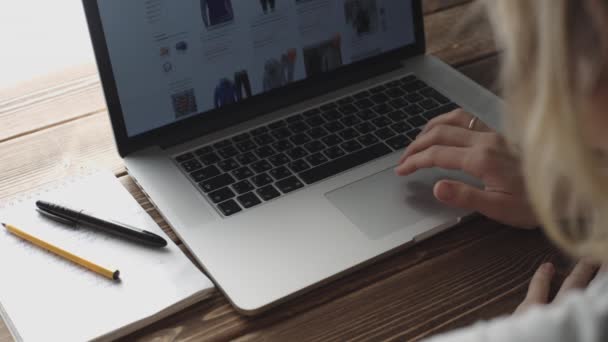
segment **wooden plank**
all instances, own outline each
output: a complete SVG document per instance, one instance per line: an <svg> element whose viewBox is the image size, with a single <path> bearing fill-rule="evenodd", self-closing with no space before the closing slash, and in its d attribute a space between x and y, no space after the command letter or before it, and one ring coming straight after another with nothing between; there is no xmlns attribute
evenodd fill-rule
<svg viewBox="0 0 608 342"><path fill-rule="evenodd" d="M21 192L29 190L64 176L92 168L109 168L118 173L124 172L121 160L115 150L115 146L106 112L100 112L78 120L55 126L0 143L0 171L7 179L0 184L0 200ZM453 38L459 40L459 44L447 44L445 39L452 31L452 25L443 22L456 22L463 17L471 5L464 5L427 16L427 29L429 33L429 50L434 51L447 62L459 64L480 59L488 51L492 50L491 35L485 29L475 33L471 39L483 40L483 43L470 43L467 35L458 35Z"/></svg>

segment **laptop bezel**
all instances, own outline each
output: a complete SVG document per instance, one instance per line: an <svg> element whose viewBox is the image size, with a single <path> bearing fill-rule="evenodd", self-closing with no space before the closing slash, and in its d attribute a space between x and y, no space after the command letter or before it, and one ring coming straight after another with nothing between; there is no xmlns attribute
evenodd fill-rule
<svg viewBox="0 0 608 342"><path fill-rule="evenodd" d="M398 65L404 59L424 54L426 50L422 7L421 0L412 0L415 39L414 43L399 49L346 66L334 71L291 84L279 89L255 96L240 103L194 116L135 136L128 136L122 109L103 28L98 3L104 0L82 0L104 93L119 154L123 157L139 150L154 146L169 146L190 140L260 116L346 86L359 80L358 74L365 70L372 70L380 66Z"/></svg>

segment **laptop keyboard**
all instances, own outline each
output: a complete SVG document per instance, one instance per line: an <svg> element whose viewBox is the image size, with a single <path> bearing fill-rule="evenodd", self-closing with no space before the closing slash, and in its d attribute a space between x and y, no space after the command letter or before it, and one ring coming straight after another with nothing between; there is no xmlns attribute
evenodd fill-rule
<svg viewBox="0 0 608 342"><path fill-rule="evenodd" d="M410 76L387 82L323 105L245 132L224 140L201 147L180 155L175 158L181 169L199 188L210 202L226 217L241 212L376 159L407 147L419 133L421 128L432 118L459 108L442 94L414 76Z"/></svg>

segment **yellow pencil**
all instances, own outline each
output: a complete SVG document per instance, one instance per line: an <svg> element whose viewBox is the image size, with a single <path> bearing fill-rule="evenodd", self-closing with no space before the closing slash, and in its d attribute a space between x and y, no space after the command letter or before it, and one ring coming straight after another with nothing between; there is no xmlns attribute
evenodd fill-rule
<svg viewBox="0 0 608 342"><path fill-rule="evenodd" d="M16 236L52 253L77 264L87 269L112 280L118 280L120 271L116 270L112 271L112 270L102 267L94 263L84 259L65 250L50 244L17 228L9 224L1 223L8 231Z"/></svg>

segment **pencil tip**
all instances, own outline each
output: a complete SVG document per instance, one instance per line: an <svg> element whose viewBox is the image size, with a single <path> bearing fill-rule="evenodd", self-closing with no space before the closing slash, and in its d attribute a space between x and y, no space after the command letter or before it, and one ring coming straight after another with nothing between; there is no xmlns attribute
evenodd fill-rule
<svg viewBox="0 0 608 342"><path fill-rule="evenodd" d="M1 223L2 226L6 228L6 224L5 223Z"/></svg>

